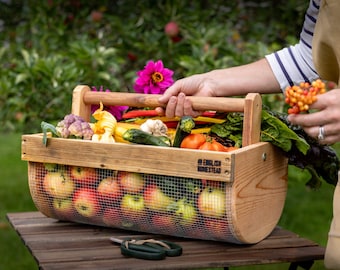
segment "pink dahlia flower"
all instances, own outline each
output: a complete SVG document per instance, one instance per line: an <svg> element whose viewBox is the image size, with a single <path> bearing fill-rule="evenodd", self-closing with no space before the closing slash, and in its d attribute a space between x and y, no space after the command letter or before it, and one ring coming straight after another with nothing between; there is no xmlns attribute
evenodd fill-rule
<svg viewBox="0 0 340 270"><path fill-rule="evenodd" d="M144 69L137 72L138 77L135 82L134 89L136 93L153 94L163 94L167 88L173 84L173 80L172 76L174 72L168 68L164 68L162 60L155 61L149 61L144 68Z"/></svg>
<svg viewBox="0 0 340 270"><path fill-rule="evenodd" d="M126 106L104 106L104 110L105 110L111 113L116 119L118 121L122 119L122 114L130 107ZM99 105L92 105L91 108L91 113L94 113L99 107ZM102 85L98 91L94 85L92 88L92 91L96 91L103 92L103 87ZM108 89L106 89L105 92L112 92Z"/></svg>

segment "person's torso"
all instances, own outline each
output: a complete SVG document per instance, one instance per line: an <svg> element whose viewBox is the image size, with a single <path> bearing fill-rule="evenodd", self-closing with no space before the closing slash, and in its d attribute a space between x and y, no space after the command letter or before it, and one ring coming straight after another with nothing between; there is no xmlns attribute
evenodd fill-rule
<svg viewBox="0 0 340 270"><path fill-rule="evenodd" d="M321 78L327 80L335 82L340 84L340 76L339 72L340 68L340 23L337 18L340 18L340 0L322 0L320 4L320 8L317 21L315 28L313 39L313 59L315 67Z"/></svg>

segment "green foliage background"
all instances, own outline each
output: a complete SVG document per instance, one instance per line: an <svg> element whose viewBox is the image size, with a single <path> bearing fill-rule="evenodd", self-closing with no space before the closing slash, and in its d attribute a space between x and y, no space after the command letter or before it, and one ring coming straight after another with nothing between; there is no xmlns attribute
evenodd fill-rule
<svg viewBox="0 0 340 270"><path fill-rule="evenodd" d="M79 84L108 88L114 91L132 91L132 84L138 70L142 69L148 60L162 60L165 66L175 71L176 79L196 73L247 63L257 59L272 51L295 41L299 34L303 17L308 1L303 0L255 1L237 0L219 1L154 1L87 1L73 0L25 1L0 1L1 19L0 42L0 131L39 132L41 120L56 121L69 112L71 104L71 94L74 87ZM180 27L180 42L173 42L164 32L164 27L168 21L176 21Z"/></svg>

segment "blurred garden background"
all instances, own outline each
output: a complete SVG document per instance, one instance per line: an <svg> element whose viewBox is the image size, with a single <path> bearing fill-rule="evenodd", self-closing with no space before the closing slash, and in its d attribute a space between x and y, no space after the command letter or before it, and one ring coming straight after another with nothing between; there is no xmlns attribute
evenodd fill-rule
<svg viewBox="0 0 340 270"><path fill-rule="evenodd" d="M70 112L72 91L75 86L80 84L127 92L131 91L137 71L143 68L148 60L162 60L165 66L173 70L175 79L206 71L248 63L284 46L295 43L298 39L308 0L266 0L252 1L248 0L184 1L180 0L166 1L145 1L119 0L115 1L47 0L43 1L17 0L0 0L0 150L0 255L0 269L37 269L36 264L23 244L6 220L6 213L35 210L29 194L27 179L27 165L21 158L21 134L41 132L40 121L57 122ZM317 191L305 188L306 173L289 167L289 187L286 204L281 220L280 225L325 246L332 213L332 201L333 187L325 183ZM262 100L273 110L285 111L282 95L265 95ZM255 266L248 269L287 269L287 265ZM323 269L322 262L318 262L312 269ZM164 27L170 22L170 29Z"/></svg>

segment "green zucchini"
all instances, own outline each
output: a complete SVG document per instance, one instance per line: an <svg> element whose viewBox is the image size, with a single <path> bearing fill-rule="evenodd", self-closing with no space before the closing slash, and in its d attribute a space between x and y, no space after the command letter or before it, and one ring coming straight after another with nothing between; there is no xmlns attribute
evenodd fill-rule
<svg viewBox="0 0 340 270"><path fill-rule="evenodd" d="M130 142L138 144L152 145L157 146L162 146L167 147L171 146L171 139L165 136L155 136L139 129L134 129L132 128L123 133L123 139Z"/></svg>
<svg viewBox="0 0 340 270"><path fill-rule="evenodd" d="M173 147L180 147L180 145L182 141L186 136L190 134L191 130L195 127L195 123L193 117L189 116L183 116L178 123L176 130L174 141L173 143Z"/></svg>

